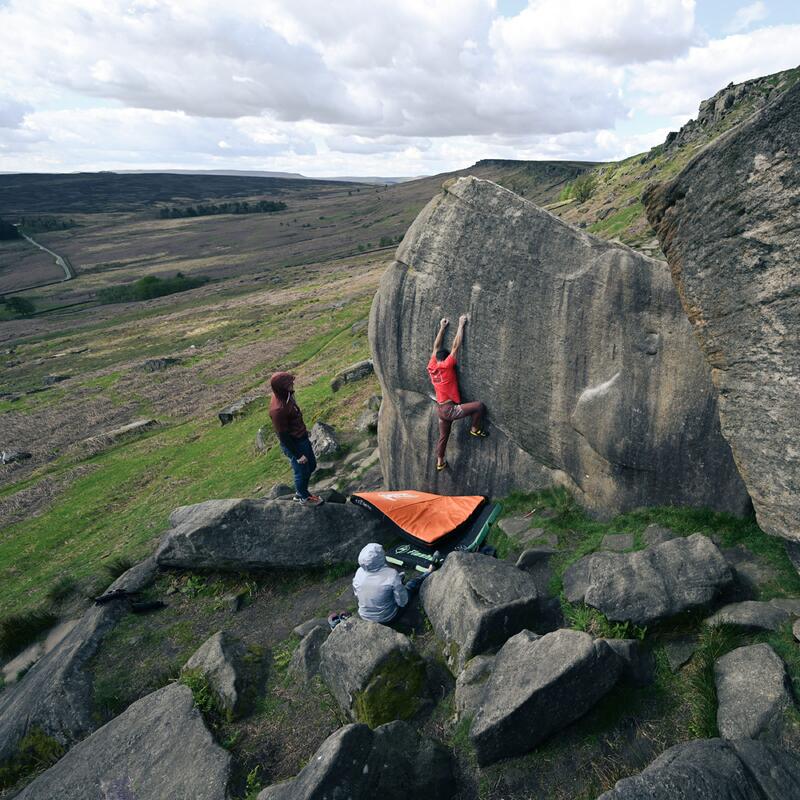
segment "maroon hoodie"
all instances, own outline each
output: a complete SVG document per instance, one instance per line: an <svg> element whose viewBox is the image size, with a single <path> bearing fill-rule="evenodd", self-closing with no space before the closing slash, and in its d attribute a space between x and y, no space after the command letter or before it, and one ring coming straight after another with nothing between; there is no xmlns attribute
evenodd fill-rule
<svg viewBox="0 0 800 800"><path fill-rule="evenodd" d="M308 433L300 410L294 398L294 393L289 389L292 384L293 376L287 372L278 372L273 374L270 381L273 394L270 405L270 415L274 429L280 440L292 453L296 454L296 441L305 437Z"/></svg>

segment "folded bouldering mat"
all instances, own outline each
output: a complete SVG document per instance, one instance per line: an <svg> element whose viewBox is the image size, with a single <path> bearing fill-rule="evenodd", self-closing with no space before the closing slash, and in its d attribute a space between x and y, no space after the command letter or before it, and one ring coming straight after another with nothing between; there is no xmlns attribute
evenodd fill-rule
<svg viewBox="0 0 800 800"><path fill-rule="evenodd" d="M413 566L424 570L433 560L433 555L437 550L442 557L455 549L475 551L482 545L488 534L491 525L500 514L501 505L488 502L484 496L444 496L411 490L355 493L351 497L351 502L381 515L407 542L390 549L387 553L387 560L392 563Z"/></svg>

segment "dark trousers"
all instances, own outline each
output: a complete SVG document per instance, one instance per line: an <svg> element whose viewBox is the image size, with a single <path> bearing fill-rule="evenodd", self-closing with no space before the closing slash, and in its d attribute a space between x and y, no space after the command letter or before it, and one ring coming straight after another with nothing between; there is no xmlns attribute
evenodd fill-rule
<svg viewBox="0 0 800 800"><path fill-rule="evenodd" d="M459 404L444 403L437 406L440 433L436 449L436 454L439 461L443 461L453 421L470 416L472 428L480 430L482 426L483 417L485 413L485 404L479 401Z"/></svg>
<svg viewBox="0 0 800 800"><path fill-rule="evenodd" d="M298 451L296 455L291 453L282 443L281 448L284 453L289 459L293 470L296 495L304 499L309 497L308 485L312 474L315 470L317 465L316 459L308 435L297 440L295 446ZM305 454L307 462L304 464L299 463L297 459Z"/></svg>

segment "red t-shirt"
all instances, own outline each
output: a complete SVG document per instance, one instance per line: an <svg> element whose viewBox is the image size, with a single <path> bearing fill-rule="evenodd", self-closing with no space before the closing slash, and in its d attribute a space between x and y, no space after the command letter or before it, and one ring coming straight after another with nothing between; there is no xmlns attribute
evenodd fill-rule
<svg viewBox="0 0 800 800"><path fill-rule="evenodd" d="M427 366L428 372L436 394L437 403L451 401L457 404L461 402L456 371L456 360L452 352L444 361L438 362L433 354Z"/></svg>

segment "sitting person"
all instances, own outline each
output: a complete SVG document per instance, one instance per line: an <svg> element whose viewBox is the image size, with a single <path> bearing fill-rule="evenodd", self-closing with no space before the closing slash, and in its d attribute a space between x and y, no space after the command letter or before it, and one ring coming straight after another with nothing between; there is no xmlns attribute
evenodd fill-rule
<svg viewBox="0 0 800 800"><path fill-rule="evenodd" d="M379 543L369 543L361 551L358 558L359 567L353 580L353 589L359 605L358 612L362 619L387 624L397 618L401 611L408 605L410 597L418 590L421 583L434 569L434 565L430 566L426 572L403 584L401 573L387 565L384 548Z"/></svg>

